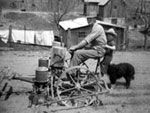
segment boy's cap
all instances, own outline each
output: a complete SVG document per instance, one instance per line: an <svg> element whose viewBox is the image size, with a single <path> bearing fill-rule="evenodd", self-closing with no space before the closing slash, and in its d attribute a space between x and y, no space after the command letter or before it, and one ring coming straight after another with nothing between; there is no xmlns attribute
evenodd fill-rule
<svg viewBox="0 0 150 113"><path fill-rule="evenodd" d="M106 31L107 34L111 34L115 36L117 36L117 34L113 28L111 28Z"/></svg>

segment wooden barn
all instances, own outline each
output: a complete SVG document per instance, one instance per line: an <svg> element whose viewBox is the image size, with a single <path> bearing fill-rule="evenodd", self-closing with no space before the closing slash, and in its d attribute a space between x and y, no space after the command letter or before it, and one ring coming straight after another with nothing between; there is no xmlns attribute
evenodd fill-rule
<svg viewBox="0 0 150 113"><path fill-rule="evenodd" d="M83 13L87 16L98 16L99 18L103 20L103 18L114 17L123 18L121 17L126 17L126 10L127 4L125 0L84 0L84 9Z"/></svg>
<svg viewBox="0 0 150 113"><path fill-rule="evenodd" d="M84 18L80 18L79 17L77 22L76 20L78 19L71 20L63 21L59 23L61 27L60 34L62 35L63 39L63 41L66 47L69 48L69 47L78 43L82 40L90 33L91 29L92 26L88 24L90 22L91 18L87 18L83 19ZM118 37L116 41L117 42L116 44L117 50L122 50L123 48L123 46L122 46L125 40L125 28L120 26L118 26L114 24L112 24L105 22L97 20L97 22L103 26L105 30L109 29L110 28L114 28L118 35ZM84 21L86 22L83 22ZM79 22L81 23L78 23Z"/></svg>

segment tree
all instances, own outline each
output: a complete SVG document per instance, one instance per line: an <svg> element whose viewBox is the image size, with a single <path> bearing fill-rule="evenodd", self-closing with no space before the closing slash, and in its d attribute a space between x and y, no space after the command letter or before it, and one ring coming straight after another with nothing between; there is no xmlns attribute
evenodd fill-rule
<svg viewBox="0 0 150 113"><path fill-rule="evenodd" d="M79 1L75 0L49 0L49 5L50 3L49 8L49 10L53 18L54 23L55 23L58 30L60 29L59 24L59 23L63 18L65 16L69 13L74 10L74 9L77 5L77 2Z"/></svg>
<svg viewBox="0 0 150 113"><path fill-rule="evenodd" d="M147 41L150 30L150 1L146 0L139 0L137 9L135 15L136 15L138 22L139 20L141 24L144 25L143 29L140 30L140 31L144 36L144 45L143 46L145 51L147 46Z"/></svg>

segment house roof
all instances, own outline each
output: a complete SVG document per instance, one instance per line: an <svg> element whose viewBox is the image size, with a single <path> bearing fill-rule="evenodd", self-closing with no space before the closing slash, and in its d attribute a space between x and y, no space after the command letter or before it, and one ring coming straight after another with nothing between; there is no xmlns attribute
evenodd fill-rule
<svg viewBox="0 0 150 113"><path fill-rule="evenodd" d="M71 20L68 20L59 22L59 24L63 29L67 30L68 28L73 29L81 27L87 26L88 24L87 18L83 17L75 19Z"/></svg>
<svg viewBox="0 0 150 113"><path fill-rule="evenodd" d="M70 29L68 28L73 29L84 27L89 25L88 22L87 18L85 17L81 17L83 18L79 18L72 20L68 20L59 22L59 25L65 30ZM115 25L117 24L113 24L106 22L97 20L96 22L99 24L104 25L111 26L112 27L123 28L123 29L126 27Z"/></svg>
<svg viewBox="0 0 150 113"><path fill-rule="evenodd" d="M84 2L91 3L99 3L99 5L104 5L111 0L84 0Z"/></svg>
<svg viewBox="0 0 150 113"><path fill-rule="evenodd" d="M99 4L97 5L102 6L103 6L107 4L110 0L100 0Z"/></svg>
<svg viewBox="0 0 150 113"><path fill-rule="evenodd" d="M96 20L97 23L103 25L111 26L112 27L123 28L124 29L126 27L122 26L121 26L107 22Z"/></svg>

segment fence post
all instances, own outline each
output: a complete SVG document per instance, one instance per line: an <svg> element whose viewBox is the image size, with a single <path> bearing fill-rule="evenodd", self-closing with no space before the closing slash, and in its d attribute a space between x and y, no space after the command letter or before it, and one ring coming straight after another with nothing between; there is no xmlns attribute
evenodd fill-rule
<svg viewBox="0 0 150 113"><path fill-rule="evenodd" d="M10 47L11 42L13 42L12 35L12 25L9 26L9 30L8 41L7 42Z"/></svg>
<svg viewBox="0 0 150 113"><path fill-rule="evenodd" d="M26 43L26 26L24 24L24 43Z"/></svg>

